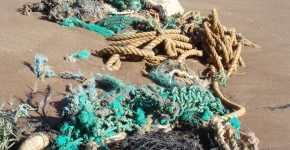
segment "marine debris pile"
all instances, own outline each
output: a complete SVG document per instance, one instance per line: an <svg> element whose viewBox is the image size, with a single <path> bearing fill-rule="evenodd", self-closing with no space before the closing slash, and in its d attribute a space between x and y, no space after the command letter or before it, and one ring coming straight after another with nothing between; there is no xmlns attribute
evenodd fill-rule
<svg viewBox="0 0 290 150"><path fill-rule="evenodd" d="M259 139L251 132L240 132L241 124L237 118L245 114L245 108L227 99L220 90L220 86L226 87L226 83L229 77L238 70L238 66L246 67L241 55L242 45L259 48L259 46L244 38L241 34L237 34L235 28L224 27L218 19L218 14L215 9L206 17L202 17L199 11L190 11L185 13L178 0L42 0L38 3L31 3L23 5L23 15L29 15L36 11L44 13L50 21L54 21L64 26L78 26L98 33L105 36L109 42L109 46L101 49L92 49L91 53L99 57L109 57L103 69L115 71L123 68L121 60L125 59L133 63L137 61L144 61L146 66L140 66L140 71L155 83L137 87L133 84L125 84L120 80L106 74L96 74L86 78L80 73L74 73L67 71L58 74L47 65L48 59L44 56L37 54L34 61L34 72L39 79L54 77L82 81L76 90L68 86L71 94L64 97L67 105L63 107L61 116L64 121L55 129L44 128L45 121L32 127L43 128L35 135L23 142L19 149L24 149L29 145L36 149L61 149L65 150L90 149L204 149L258 149ZM15 142L19 141L18 135L25 129L19 131L16 125L18 117L28 117L28 110L33 110L37 107L31 106L28 100L27 104L20 104L19 110L10 112L0 111L0 128L1 132L0 143L0 149L9 149ZM204 62L208 69L208 76L200 77L186 64L185 59L194 59ZM87 50L69 55L70 60L75 58L84 59L91 55ZM52 88L48 86L45 99L49 99L49 92ZM46 100L38 108L45 108ZM44 110L41 116L46 117Z"/></svg>

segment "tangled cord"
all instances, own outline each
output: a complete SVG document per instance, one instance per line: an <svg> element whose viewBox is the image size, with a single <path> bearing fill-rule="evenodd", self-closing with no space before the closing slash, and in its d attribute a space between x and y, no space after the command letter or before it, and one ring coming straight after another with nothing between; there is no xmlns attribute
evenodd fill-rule
<svg viewBox="0 0 290 150"><path fill-rule="evenodd" d="M158 132L147 133L143 135L136 135L128 137L124 140L118 141L111 146L114 148L116 148L121 150L126 149L132 150L137 149L149 150L154 149L160 149L177 150L175 149L184 150L203 150L202 146L199 142L199 140L198 136L194 135L193 133L182 131L174 131L166 132L168 133L158 131Z"/></svg>

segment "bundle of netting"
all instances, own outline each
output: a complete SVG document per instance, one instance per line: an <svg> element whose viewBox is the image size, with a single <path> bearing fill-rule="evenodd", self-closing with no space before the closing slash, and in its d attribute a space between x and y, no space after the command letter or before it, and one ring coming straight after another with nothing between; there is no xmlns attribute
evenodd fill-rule
<svg viewBox="0 0 290 150"><path fill-rule="evenodd" d="M44 64L48 62L48 58L47 58L44 56L37 54L35 55L34 64L34 72L40 80L41 79L42 79L46 77L55 77L57 76L53 70L51 69L50 68L50 67Z"/></svg>
<svg viewBox="0 0 290 150"><path fill-rule="evenodd" d="M119 15L115 15L113 16L109 16L103 19L96 23L96 25L98 25L107 29L114 31L115 33L119 33L123 30L133 30L133 25L137 23L138 22L142 21L142 19L131 17Z"/></svg>
<svg viewBox="0 0 290 150"><path fill-rule="evenodd" d="M140 2L140 0L105 0L105 2L110 4L116 8L118 10L116 11L132 10L137 11L141 10L142 6Z"/></svg>
<svg viewBox="0 0 290 150"><path fill-rule="evenodd" d="M135 135L126 137L125 139L112 144L110 147L113 150L135 150L139 149L146 150L156 149L177 150L175 149L182 150L203 150L202 146L199 141L199 137L192 132L188 131L178 131L162 132L158 131L156 132L152 132L141 135Z"/></svg>
<svg viewBox="0 0 290 150"><path fill-rule="evenodd" d="M71 26L76 26L92 31L96 32L104 36L112 36L116 34L111 30L104 28L95 24L92 24L86 23L82 21L75 17L71 18L68 18L64 19L65 20L60 23L60 24L64 26L73 27Z"/></svg>
<svg viewBox="0 0 290 150"><path fill-rule="evenodd" d="M36 109L27 104L20 104L16 110L12 110L6 111L2 110L2 107L4 107L4 103L2 103L2 105L0 108L0 149L7 150L5 149L10 149L14 144L20 140L18 136L19 132L21 132L19 128L16 124L19 118L30 118L29 111L33 110L37 110Z"/></svg>
<svg viewBox="0 0 290 150"><path fill-rule="evenodd" d="M152 130L171 130L172 125L176 124L182 121L191 121L198 127L200 122L209 120L214 115L223 115L229 113L223 107L219 99L214 97L211 92L195 85L167 88L152 84L137 88L131 85L125 85L119 80L108 75L102 76L98 75L89 79L89 83L83 87L81 86L72 92L73 96L66 96L68 104L65 108L67 114L71 119L60 128L60 133L53 147L55 149L77 149L79 145L92 141L100 146L104 146L109 143L111 137L116 136L122 133L126 133L143 132ZM104 91L97 95L97 87L103 87Z"/></svg>
<svg viewBox="0 0 290 150"><path fill-rule="evenodd" d="M186 83L199 85L201 87L207 89L209 88L210 82L208 79L201 79L187 66L185 62L180 62L173 60L168 59L163 61L159 64L159 65L151 70L149 74L149 77L159 85L167 87L178 86L185 85Z"/></svg>
<svg viewBox="0 0 290 150"><path fill-rule="evenodd" d="M23 14L25 15L29 15L34 11L39 11L44 13L48 15L48 17L50 20L58 22L58 21L62 21L66 18L76 17L81 20L91 20L98 21L98 20L106 17L107 13L114 10L110 5L98 0L41 0L41 2L32 4L33 3L25 4L23 7Z"/></svg>

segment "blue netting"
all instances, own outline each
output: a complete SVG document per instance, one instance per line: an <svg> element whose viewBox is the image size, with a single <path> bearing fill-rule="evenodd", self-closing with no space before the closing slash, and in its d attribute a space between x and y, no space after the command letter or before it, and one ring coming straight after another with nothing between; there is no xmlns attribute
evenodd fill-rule
<svg viewBox="0 0 290 150"><path fill-rule="evenodd" d="M41 55L37 55L39 54L35 55L34 64L34 73L36 74L38 78L43 77L53 77L57 76L53 70L51 69L50 68L50 67L45 65L48 61L49 60L45 57Z"/></svg>
<svg viewBox="0 0 290 150"><path fill-rule="evenodd" d="M67 149L67 144L82 139L84 144L89 141L94 141L100 145L104 145L103 140L120 132L130 132L135 131L146 124L148 120L146 116L150 115L154 116L154 123L150 126L163 125L177 123L183 120L186 121L190 121L197 125L202 120L209 120L210 117L218 113L221 115L228 113L228 111L224 109L219 100L213 96L211 92L195 85L190 86L170 87L163 87L155 85L146 85L140 88L130 85L124 85L120 80L105 74L99 81L106 91L103 95L98 96L90 94L90 88L95 88L94 83L96 77L92 77L91 81L86 88L80 87L74 92L72 97L68 97L67 99L69 103L65 110L70 113L71 116L75 116L66 124L61 127L61 133L58 138L59 143L54 145L55 149L66 147ZM70 128L74 130L74 135L68 135ZM107 95L104 99L106 93L115 93Z"/></svg>
<svg viewBox="0 0 290 150"><path fill-rule="evenodd" d="M70 57L72 57L80 59L85 59L89 57L90 56L90 52L88 50L84 50L82 51L76 52L70 55Z"/></svg>
<svg viewBox="0 0 290 150"><path fill-rule="evenodd" d="M78 18L74 17L73 18L69 18L63 19L65 20L61 22L61 25L70 27L75 26L81 27L88 30L96 32L104 36L111 36L115 35L114 32L105 28L103 28L95 24L88 24L81 21Z"/></svg>

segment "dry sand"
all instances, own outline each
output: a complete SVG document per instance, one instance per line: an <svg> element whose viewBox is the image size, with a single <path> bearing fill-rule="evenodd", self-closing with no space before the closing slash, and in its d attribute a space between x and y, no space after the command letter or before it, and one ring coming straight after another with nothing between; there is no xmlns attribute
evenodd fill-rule
<svg viewBox="0 0 290 150"><path fill-rule="evenodd" d="M260 50L247 47L243 47L241 54L247 66L244 68L239 68L239 74L235 74L227 81L227 88L223 89L226 96L231 100L242 105L247 109L247 113L239 119L242 121L242 131L253 131L260 140L260 149L287 150L290 146L290 109L279 110L271 111L267 106L280 106L290 103L290 84L289 84L290 72L289 58L290 49L290 1L286 0L275 1L271 0L256 1L246 0L241 1L233 0L218 1L210 0L180 0L181 5L187 10L197 10L201 11L202 16L206 16L210 13L212 8L217 8L222 25L229 27L235 27L237 31L247 38L261 46ZM38 81L31 68L33 64L34 57L36 53L42 54L49 58L49 65L57 72L68 71L75 72L80 71L86 76L97 73L107 73L100 68L104 66L103 59L92 56L88 59L84 60L78 60L74 63L64 62L63 57L79 50L105 47L107 43L103 37L95 33L78 28L65 28L55 23L48 21L46 17L40 13L34 13L30 16L24 16L19 11L22 6L28 2L40 2L40 0L19 0L15 1L7 0L0 0L0 63L1 67L0 82L0 100L10 102L10 97L12 96L17 99L12 106L6 104L5 108L9 109L17 107L20 101L26 102L25 92L30 92L37 80L39 91L44 91L47 84L51 85L53 92L49 107L49 113L52 124L57 124L59 120L54 118L58 117L61 103L60 101L65 93L65 85L71 83L76 87L79 82L53 78L49 78L44 81ZM122 62L122 70L108 73L117 77L127 83L133 83L139 85L151 82L146 78L141 76L140 69L145 65L142 63L126 62ZM36 102L42 100L44 96L40 95L36 98ZM189 60L188 63L194 63Z"/></svg>

